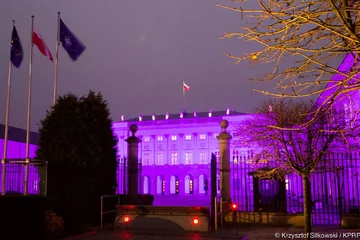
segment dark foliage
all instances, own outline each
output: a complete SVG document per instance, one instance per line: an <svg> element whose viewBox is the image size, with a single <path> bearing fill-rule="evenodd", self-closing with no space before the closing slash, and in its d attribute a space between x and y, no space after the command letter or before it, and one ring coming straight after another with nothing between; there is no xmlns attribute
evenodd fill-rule
<svg viewBox="0 0 360 240"><path fill-rule="evenodd" d="M35 239L40 240L45 239L45 206L46 198L39 196L35 196L8 195L0 197L0 219L1 239Z"/></svg>
<svg viewBox="0 0 360 240"><path fill-rule="evenodd" d="M117 159L116 152L117 140L112 131L112 125L107 104L100 93L96 94L90 90L89 95L79 98L71 93L59 98L56 105L48 112L46 117L41 123L39 142L39 147L36 154L38 158L48 162L48 197L58 199L57 202L61 202L63 210L67 209L63 214L66 228L70 220L73 222L91 222L95 223L99 220L100 206L100 199L101 195L115 194L116 185L117 183L116 179Z"/></svg>

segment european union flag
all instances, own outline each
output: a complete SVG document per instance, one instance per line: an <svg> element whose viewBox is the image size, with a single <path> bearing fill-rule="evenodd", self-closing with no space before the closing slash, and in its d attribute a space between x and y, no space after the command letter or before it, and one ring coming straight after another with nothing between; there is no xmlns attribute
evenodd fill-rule
<svg viewBox="0 0 360 240"><path fill-rule="evenodd" d="M67 52L72 60L76 61L78 58L86 48L80 40L76 38L76 37L69 29L60 18L60 43L61 41L63 47Z"/></svg>
<svg viewBox="0 0 360 240"><path fill-rule="evenodd" d="M17 68L19 68L20 67L23 60L23 50L20 39L19 38L18 33L15 26L14 26L12 31L11 44L11 54L10 59L13 65Z"/></svg>

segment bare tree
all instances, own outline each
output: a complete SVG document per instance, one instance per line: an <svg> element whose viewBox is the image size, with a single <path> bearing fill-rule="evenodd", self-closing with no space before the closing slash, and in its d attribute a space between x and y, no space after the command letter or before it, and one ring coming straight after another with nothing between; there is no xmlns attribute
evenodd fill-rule
<svg viewBox="0 0 360 240"><path fill-rule="evenodd" d="M320 94L324 91L331 92L318 108L328 108L344 93L360 89L359 63L360 59L360 1L356 0L258 0L259 9L244 9L217 4L217 6L237 12L246 17L256 19L256 23L243 26L243 31L227 33L221 38L230 38L235 37L260 44L260 51L246 53L242 56L235 56L226 52L225 54L236 61L236 63L246 60L262 63L273 64L273 70L260 80L276 82L276 87L274 91L256 90L264 94L276 97L288 97L295 98ZM340 70L330 64L335 59L344 58L345 54L349 55L350 63L345 70ZM294 65L287 67L284 63L289 60L294 61ZM231 0L235 2L244 2L247 0ZM336 80L332 79L332 75L336 75ZM244 24L245 20L238 24Z"/></svg>
<svg viewBox="0 0 360 240"><path fill-rule="evenodd" d="M311 218L312 201L310 181L311 173L315 171L334 171L339 167L328 161L326 157L332 151L340 151L333 147L341 145L347 148L351 143L344 144L344 139L355 133L354 129L349 129L347 124L343 120L343 114L337 114L334 109L321 114L312 124L308 125L302 124L313 117L315 105L310 102L294 102L290 100L286 101L283 99L280 100L272 100L264 102L256 109L257 114L250 118L245 120L238 128L238 132L236 140L236 144L253 148L254 152L254 160L258 163L267 160L274 167L268 168L260 168L255 171L254 177L266 179L276 179L283 178L288 174L294 172L302 178L304 193L304 204L305 232L310 233L312 229Z"/></svg>

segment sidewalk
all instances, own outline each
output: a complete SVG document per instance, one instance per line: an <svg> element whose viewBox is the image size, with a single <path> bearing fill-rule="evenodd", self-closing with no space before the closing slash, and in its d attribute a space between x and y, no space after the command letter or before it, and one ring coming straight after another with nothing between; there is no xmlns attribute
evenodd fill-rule
<svg viewBox="0 0 360 240"><path fill-rule="evenodd" d="M68 238L64 238L64 240L122 240L166 240L170 239L179 240L215 240L217 239L242 240L285 239L305 239L300 234L304 233L302 228L280 227L275 227L260 225L250 225L248 226L238 225L236 226L228 226L220 231L215 233L179 233L179 234L163 232L155 232L151 233L147 232L139 233L141 232L116 231L109 229L102 232L95 230L81 235ZM328 238L337 239L360 239L360 229L355 230L341 229L338 227L327 227L314 227L312 237L312 239L324 239Z"/></svg>

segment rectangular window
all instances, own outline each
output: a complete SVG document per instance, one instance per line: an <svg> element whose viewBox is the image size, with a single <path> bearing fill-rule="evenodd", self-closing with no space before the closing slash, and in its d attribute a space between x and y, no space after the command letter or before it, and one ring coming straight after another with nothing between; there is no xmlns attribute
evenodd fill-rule
<svg viewBox="0 0 360 240"><path fill-rule="evenodd" d="M144 137L144 142L149 142L150 141L150 137Z"/></svg>
<svg viewBox="0 0 360 240"><path fill-rule="evenodd" d="M192 164L192 153L190 152L186 152L185 155L185 164L189 165Z"/></svg>
<svg viewBox="0 0 360 240"><path fill-rule="evenodd" d="M157 139L157 141L163 141L163 136L158 136Z"/></svg>
<svg viewBox="0 0 360 240"><path fill-rule="evenodd" d="M219 151L215 151L214 153L216 157L216 161L219 162L220 162L220 152Z"/></svg>
<svg viewBox="0 0 360 240"><path fill-rule="evenodd" d="M200 152L200 155L199 164L207 164L207 157L206 152Z"/></svg>
<svg viewBox="0 0 360 240"><path fill-rule="evenodd" d="M144 153L144 157L142 163L142 164L146 166L150 165L150 153Z"/></svg>
<svg viewBox="0 0 360 240"><path fill-rule="evenodd" d="M191 140L191 135L186 135L185 138L187 140Z"/></svg>
<svg viewBox="0 0 360 240"><path fill-rule="evenodd" d="M205 140L206 139L206 135L204 134L200 134L200 140Z"/></svg>
<svg viewBox="0 0 360 240"><path fill-rule="evenodd" d="M177 161L177 153L172 153L171 156L171 165L177 165L178 164Z"/></svg>
<svg viewBox="0 0 360 240"><path fill-rule="evenodd" d="M157 165L163 165L163 153L157 153Z"/></svg>
<svg viewBox="0 0 360 240"><path fill-rule="evenodd" d="M347 103L344 104L345 118L345 122L348 126L353 119L353 112L352 103L347 104Z"/></svg>
<svg viewBox="0 0 360 240"><path fill-rule="evenodd" d="M178 140L177 139L177 136L171 136L171 140L174 141Z"/></svg>
<svg viewBox="0 0 360 240"><path fill-rule="evenodd" d="M34 189L33 189L36 193L38 191L39 187L38 181L36 180L34 180Z"/></svg>
<svg viewBox="0 0 360 240"><path fill-rule="evenodd" d="M288 192L290 190L289 183L289 179L285 179L285 187Z"/></svg>

